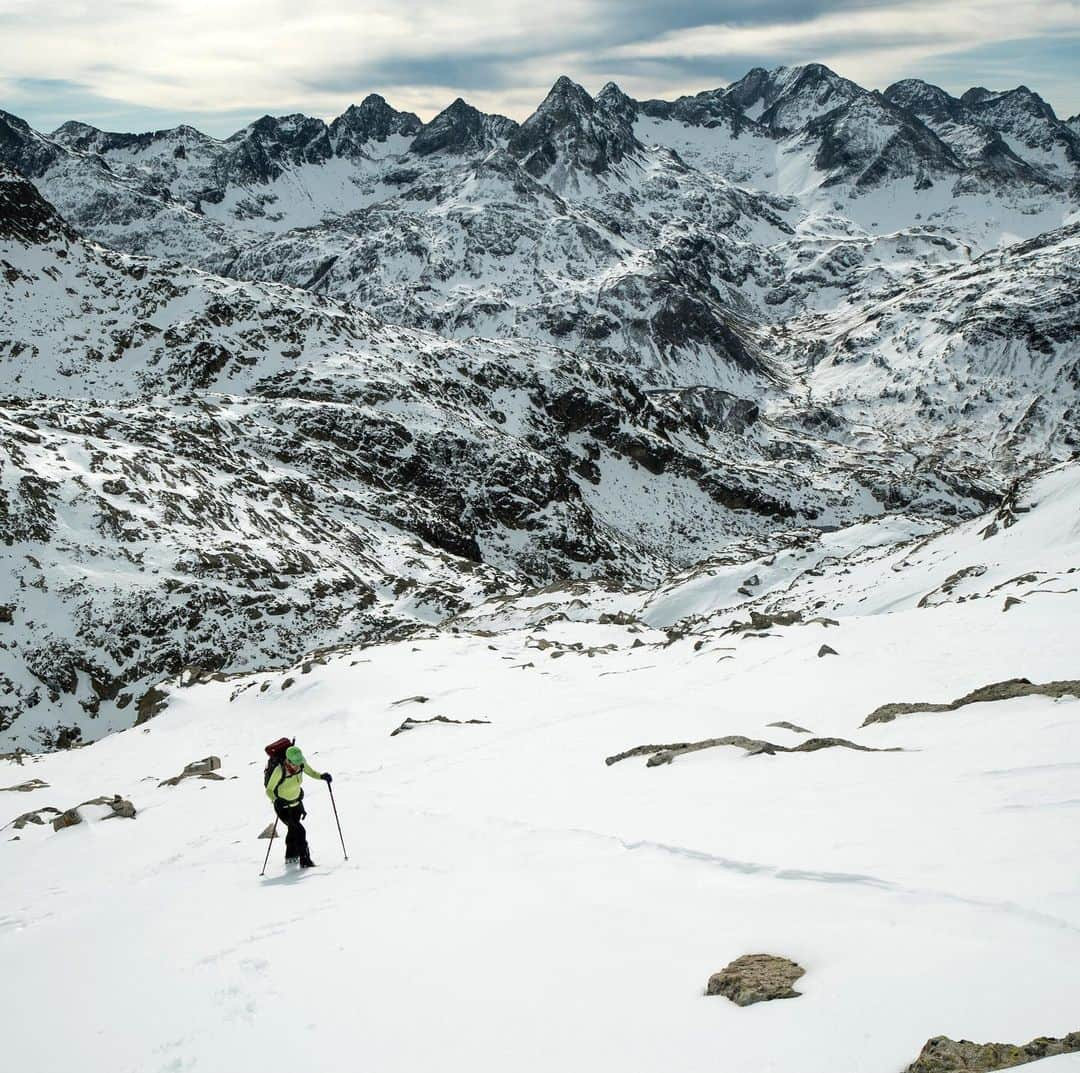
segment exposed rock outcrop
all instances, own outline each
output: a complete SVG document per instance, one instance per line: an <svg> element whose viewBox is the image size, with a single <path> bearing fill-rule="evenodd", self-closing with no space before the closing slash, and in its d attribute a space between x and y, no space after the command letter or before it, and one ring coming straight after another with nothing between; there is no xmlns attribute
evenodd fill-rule
<svg viewBox="0 0 1080 1073"><path fill-rule="evenodd" d="M182 772L176 776L162 781L159 786L176 786L182 781L189 778L218 781L225 777L215 773L221 766L221 759L216 756L209 756L200 760L194 761L186 765Z"/></svg>
<svg viewBox="0 0 1080 1073"><path fill-rule="evenodd" d="M606 758L604 763L609 766L624 759L644 755L649 756L647 767L654 767L670 763L679 756L689 753L722 746L732 746L744 749L748 755L774 755L778 753L797 753L814 752L828 748L839 747L864 752L895 752L904 751L897 747L882 749L864 746L845 739L828 737L811 738L792 748L758 739L752 739L739 735L730 735L696 742L661 745L643 745Z"/></svg>
<svg viewBox="0 0 1080 1073"><path fill-rule="evenodd" d="M723 995L739 1006L747 1006L758 1002L799 997L801 993L791 986L805 974L805 969L789 959L769 954L752 954L739 957L722 970L709 978L706 990L707 995Z"/></svg>
<svg viewBox="0 0 1080 1073"><path fill-rule="evenodd" d="M926 1042L917 1060L907 1067L905 1073L987 1073L991 1071L1011 1068L1049 1057L1080 1051L1080 1030L1062 1038L1040 1037L1021 1045L994 1043L979 1044L966 1040L955 1041L945 1036L934 1037Z"/></svg>
<svg viewBox="0 0 1080 1073"><path fill-rule="evenodd" d="M1069 695L1080 698L1080 680L1063 680L1040 684L1034 684L1025 678L1015 678L981 687L953 701L944 703L922 702L909 703L895 702L881 705L866 717L861 726L894 721L898 716L911 714L949 712L971 704L1013 699L1028 696L1043 696L1058 698Z"/></svg>
<svg viewBox="0 0 1080 1073"><path fill-rule="evenodd" d="M49 784L37 778L34 778L26 782L8 787L0 787L0 792L29 792L39 789L48 788Z"/></svg>
<svg viewBox="0 0 1080 1073"><path fill-rule="evenodd" d="M479 719L458 720L439 715L426 719L406 719L402 724L392 731L390 737L413 729L421 725L437 723L460 725L489 725L491 720Z"/></svg>
<svg viewBox="0 0 1080 1073"><path fill-rule="evenodd" d="M88 806L106 806L112 810L104 819L118 818L135 818L136 810L132 802L123 798L119 794L111 796L101 796L83 802L62 812L51 821L55 832L82 823L84 819L80 810Z"/></svg>

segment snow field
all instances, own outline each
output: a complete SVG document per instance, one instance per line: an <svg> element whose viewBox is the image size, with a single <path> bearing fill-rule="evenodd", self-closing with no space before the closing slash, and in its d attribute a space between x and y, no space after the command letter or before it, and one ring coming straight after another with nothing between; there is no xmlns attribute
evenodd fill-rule
<svg viewBox="0 0 1080 1073"><path fill-rule="evenodd" d="M1036 681L1075 676L1076 594L1054 597L1056 614L984 600L777 630L770 637L707 637L701 649L648 630L635 650L624 628L571 622L494 637L441 635L332 657L323 667L171 690L169 709L152 722L80 750L5 766L4 785L40 777L51 787L2 801L8 814L120 791L140 808L137 819L88 823L60 832L29 826L3 846L0 1008L18 1011L6 1036L10 1058L24 1070L261 1070L270 1060L360 1064L374 1069L467 1068L691 1070L712 1053L723 1068L745 1071L901 1070L930 1035L1017 1041L1074 1030L1080 944L1076 817L1080 700L1027 698L858 728L871 709L889 700L949 700L977 685L1023 672ZM260 788L261 745L282 733L295 734L317 768L331 770L351 860L343 864L325 788L308 785L309 830L318 871L283 873L279 841L265 880L257 876L266 844L254 837L271 815ZM640 756L606 767L603 758L628 747L738 733L792 746L803 736L765 724L779 719L899 753L824 752L750 757L731 747L697 752L650 770ZM702 994L708 974L745 952L781 953L806 967L801 999L744 1008ZM207 753L221 755L226 781L156 785ZM404 718L490 718L491 726L426 725L390 738ZM49 1031L57 979L65 979L65 1034ZM588 655L533 647L537 640L616 648ZM816 658L826 640L840 656ZM393 704L418 693L429 703Z"/></svg>

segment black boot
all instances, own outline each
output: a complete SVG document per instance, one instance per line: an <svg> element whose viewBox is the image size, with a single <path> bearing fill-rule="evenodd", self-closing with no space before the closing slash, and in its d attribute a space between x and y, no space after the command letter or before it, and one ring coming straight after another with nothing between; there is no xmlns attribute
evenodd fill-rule
<svg viewBox="0 0 1080 1073"><path fill-rule="evenodd" d="M300 859L300 868L304 869L308 868L315 867L315 864L309 856L302 856Z"/></svg>

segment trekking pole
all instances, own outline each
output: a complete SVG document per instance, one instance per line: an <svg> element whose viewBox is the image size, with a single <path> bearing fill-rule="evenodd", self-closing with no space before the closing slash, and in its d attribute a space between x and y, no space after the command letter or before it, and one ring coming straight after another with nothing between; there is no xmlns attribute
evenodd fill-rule
<svg viewBox="0 0 1080 1073"><path fill-rule="evenodd" d="M331 783L327 782L327 786L330 793L331 801L339 834L341 841L345 861L348 860L347 852L345 848L340 822L337 811Z"/></svg>
<svg viewBox="0 0 1080 1073"><path fill-rule="evenodd" d="M262 871L260 873L260 877L264 876L273 842L276 833L276 829L278 822L278 817L276 816L273 828L271 834L265 859Z"/></svg>

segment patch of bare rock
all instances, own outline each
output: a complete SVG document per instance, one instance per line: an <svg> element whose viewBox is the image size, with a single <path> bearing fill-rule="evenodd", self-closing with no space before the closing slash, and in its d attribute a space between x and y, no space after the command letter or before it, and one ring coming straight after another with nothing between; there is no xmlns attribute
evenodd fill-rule
<svg viewBox="0 0 1080 1073"><path fill-rule="evenodd" d="M222 775L216 773L221 766L221 759L216 756L208 756L199 760L188 763L179 775L162 781L158 786L176 786L182 781L189 778L196 778L215 781L225 779Z"/></svg>
<svg viewBox="0 0 1080 1073"><path fill-rule="evenodd" d="M111 810L103 819L122 818L135 818L136 810L132 802L118 794L110 796L101 796L84 801L64 811L51 806L45 806L18 816L12 823L15 830L21 830L29 824L42 825L50 821L55 832L84 822L84 818L80 810L88 806L105 806Z"/></svg>
<svg viewBox="0 0 1080 1073"><path fill-rule="evenodd" d="M112 810L104 819L119 818L135 818L136 810L131 801L122 798L119 794L110 797L102 796L88 800L62 812L52 820L52 825L55 832L85 822L80 810L87 806L107 806Z"/></svg>
<svg viewBox="0 0 1080 1073"><path fill-rule="evenodd" d="M1013 699L1028 696L1044 696L1059 698L1068 695L1080 698L1080 680L1061 680L1037 685L1024 678L1015 678L981 687L953 701L944 703L888 703L880 706L867 716L861 725L865 727L874 723L890 722L902 715L953 711L970 704Z"/></svg>
<svg viewBox="0 0 1080 1073"><path fill-rule="evenodd" d="M907 1067L905 1073L985 1073L992 1071L1011 1068L1046 1058L1080 1051L1080 1030L1062 1038L1040 1037L1022 1045L993 1043L980 1044L965 1040L955 1041L943 1035L927 1040L917 1060Z"/></svg>
<svg viewBox="0 0 1080 1073"><path fill-rule="evenodd" d="M795 990L792 985L805 974L805 970L798 964L786 958L767 954L751 954L739 957L719 972L715 973L709 978L706 989L706 995L723 995L739 1006L747 1006L758 1002L798 997L801 993Z"/></svg>
<svg viewBox="0 0 1080 1073"><path fill-rule="evenodd" d="M48 788L49 784L37 778L34 778L26 782L11 786L0 788L0 792L29 792L39 789Z"/></svg>
<svg viewBox="0 0 1080 1073"><path fill-rule="evenodd" d="M699 741L659 745L641 745L604 759L608 766L625 759L643 755L648 755L647 767L654 767L670 763L679 756L706 749L724 746L732 746L744 749L747 755L774 755L778 753L806 753L834 747L845 748L863 752L898 752L903 750L898 747L884 748L867 747L842 738L820 737L810 738L792 747L738 735L731 735Z"/></svg>
<svg viewBox="0 0 1080 1073"><path fill-rule="evenodd" d="M490 720L478 719L458 720L439 715L428 719L405 719L402 724L392 731L390 736L395 736L406 731L412 730L421 725L438 723L460 725L490 725Z"/></svg>

